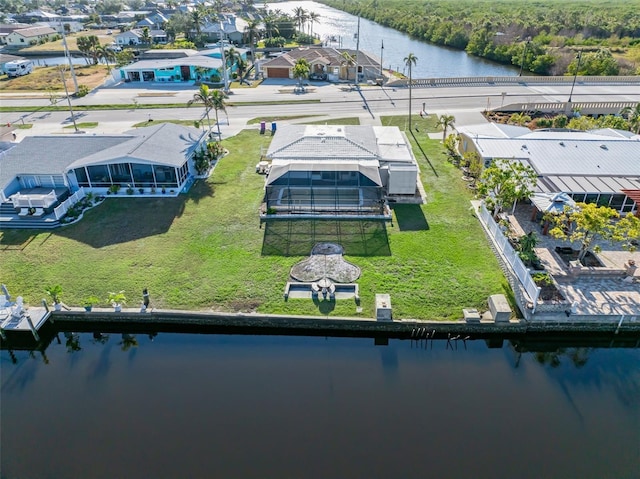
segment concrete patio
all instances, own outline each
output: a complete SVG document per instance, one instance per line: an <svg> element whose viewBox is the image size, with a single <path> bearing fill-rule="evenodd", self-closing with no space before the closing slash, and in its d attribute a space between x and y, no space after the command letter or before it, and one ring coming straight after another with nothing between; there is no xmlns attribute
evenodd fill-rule
<svg viewBox="0 0 640 479"><path fill-rule="evenodd" d="M625 279L625 264L630 259L635 260L636 264L640 264L640 251L631 253L622 249L621 245L604 242L600 243L602 250L597 256L603 264L603 268L582 268L579 274L574 274L555 251L556 246L569 246L577 250L581 245L542 234L542 226L539 221L532 221L532 204L520 204L516 207L515 214L508 217L512 230L522 235L534 231L539 241L535 250L545 270L553 276L562 295L566 298L568 305L574 305L566 309L572 314L562 314L568 319L572 316L591 316L595 319L604 319L603 316L629 316L629 320L640 319L640 278L637 272L633 280Z"/></svg>

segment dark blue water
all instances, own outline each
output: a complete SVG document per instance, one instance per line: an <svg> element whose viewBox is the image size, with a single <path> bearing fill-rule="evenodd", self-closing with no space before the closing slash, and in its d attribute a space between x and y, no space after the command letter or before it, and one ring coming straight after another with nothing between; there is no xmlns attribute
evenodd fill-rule
<svg viewBox="0 0 640 479"><path fill-rule="evenodd" d="M411 52L417 57L417 63L412 69L412 77L417 78L486 76L513 76L518 74L519 68L499 64L468 55L463 51L453 50L413 39L405 34L362 18L360 22L359 49L382 61L383 67L406 73L403 59ZM301 7L307 11L312 11L320 15L319 20L313 24L313 32L326 43L333 47L355 49L357 45L355 34L358 30L358 17L312 1L304 1L291 1L268 4L269 10L278 10L291 15L295 8Z"/></svg>
<svg viewBox="0 0 640 479"><path fill-rule="evenodd" d="M19 351L1 353L2 477L11 478L390 478L637 478L640 464L640 349L566 348L558 353L519 353L507 340L501 348L491 349L485 341L425 342L391 340L387 346L374 346L374 339L173 334L124 336L112 333L100 340L87 333L66 337L61 332L44 353Z"/></svg>

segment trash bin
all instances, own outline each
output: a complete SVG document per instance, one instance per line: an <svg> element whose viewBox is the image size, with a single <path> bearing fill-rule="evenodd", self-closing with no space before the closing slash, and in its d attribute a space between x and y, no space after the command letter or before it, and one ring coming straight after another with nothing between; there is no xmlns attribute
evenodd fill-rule
<svg viewBox="0 0 640 479"><path fill-rule="evenodd" d="M266 123L265 121L261 121L260 124L260 134L265 134L266 127Z"/></svg>
<svg viewBox="0 0 640 479"><path fill-rule="evenodd" d="M276 123L277 122L272 122L271 127L271 135L274 135L276 131L277 126Z"/></svg>

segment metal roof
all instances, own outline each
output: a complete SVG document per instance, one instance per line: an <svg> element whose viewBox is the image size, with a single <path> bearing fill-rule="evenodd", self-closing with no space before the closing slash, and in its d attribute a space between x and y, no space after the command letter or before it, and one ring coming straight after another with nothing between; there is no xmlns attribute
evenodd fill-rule
<svg viewBox="0 0 640 479"><path fill-rule="evenodd" d="M222 65L222 61L223 60L202 55L195 55L191 56L171 59L155 59L138 61L132 64L121 67L120 69L126 71L132 71L145 69L173 68L177 66L195 66L204 67L210 69L219 69Z"/></svg>
<svg viewBox="0 0 640 479"><path fill-rule="evenodd" d="M285 158L293 160L302 159L307 160L312 159L317 161L341 159L379 159L375 133L372 127L364 126L312 125L286 125L278 129L265 156L275 159L281 159Z"/></svg>

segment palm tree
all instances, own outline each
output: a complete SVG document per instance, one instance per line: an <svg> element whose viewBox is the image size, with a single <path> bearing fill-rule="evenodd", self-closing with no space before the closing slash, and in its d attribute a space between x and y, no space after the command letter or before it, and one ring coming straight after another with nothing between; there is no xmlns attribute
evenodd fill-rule
<svg viewBox="0 0 640 479"><path fill-rule="evenodd" d="M309 76L310 70L310 65L308 61L304 58L299 58L296 62L293 68L293 75L297 80L298 78L299 86L302 90L303 87L303 80Z"/></svg>
<svg viewBox="0 0 640 479"><path fill-rule="evenodd" d="M109 60L115 60L115 53L104 45L100 45L96 47L96 52L100 58L104 59L108 72L112 71L111 70L111 66Z"/></svg>
<svg viewBox="0 0 640 479"><path fill-rule="evenodd" d="M409 120L408 125L411 132L412 124L412 117L411 119L412 113L411 107L412 101L412 66L416 65L418 59L413 53L409 53L403 60L405 64L408 68L409 76Z"/></svg>
<svg viewBox="0 0 640 479"><path fill-rule="evenodd" d="M640 102L633 107L626 107L621 110L620 113L629 123L630 128L635 134L640 134Z"/></svg>
<svg viewBox="0 0 640 479"><path fill-rule="evenodd" d="M194 94L192 99L187 102L188 107L195 103L203 103L205 107L205 113L207 118L208 126L208 131L211 131L209 112L213 105L212 97L212 93L210 89L207 85L201 84L198 92Z"/></svg>
<svg viewBox="0 0 640 479"><path fill-rule="evenodd" d="M272 38L273 34L279 34L279 30L277 24L278 18L270 12L264 19L265 28L268 38Z"/></svg>
<svg viewBox="0 0 640 479"><path fill-rule="evenodd" d="M308 19L307 12L303 7L296 7L293 12L293 17L296 23L299 32L302 33L303 27L307 20Z"/></svg>
<svg viewBox="0 0 640 479"><path fill-rule="evenodd" d="M149 28L145 26L142 31L142 41L145 45L149 46L151 43L151 38Z"/></svg>
<svg viewBox="0 0 640 479"><path fill-rule="evenodd" d="M221 110L227 114L226 108L226 104L225 100L228 98L225 92L219 89L217 89L212 91L209 97L210 98L211 106L215 111L217 127L218 129L218 139L221 139L221 134L218 116L218 111ZM227 124L228 122L228 115L227 117Z"/></svg>
<svg viewBox="0 0 640 479"><path fill-rule="evenodd" d="M454 128L455 116L451 115L446 115L444 114L439 116L438 120L437 125L438 126L443 128L443 144L445 141L448 127L449 128Z"/></svg>
<svg viewBox="0 0 640 479"><path fill-rule="evenodd" d="M202 28L206 23L206 19L208 13L205 6L199 3L195 10L191 11L190 17L192 25L195 30L197 36L200 36Z"/></svg>
<svg viewBox="0 0 640 479"><path fill-rule="evenodd" d="M313 36L313 28L314 22L316 22L320 19L321 15L316 12L311 11L308 13L308 17L310 25L310 35Z"/></svg>

